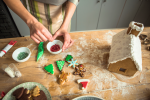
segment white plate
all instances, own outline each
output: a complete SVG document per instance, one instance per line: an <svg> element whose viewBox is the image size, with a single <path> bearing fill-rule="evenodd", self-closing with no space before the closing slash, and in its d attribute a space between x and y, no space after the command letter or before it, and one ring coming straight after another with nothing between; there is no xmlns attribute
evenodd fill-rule
<svg viewBox="0 0 150 100"><path fill-rule="evenodd" d="M51 96L49 92L46 87L45 88L42 84L34 82L25 82L27 83L23 83L19 85L18 85L9 91L2 100L17 100L15 98L12 94L15 90L21 87L22 87L26 88L30 90L34 88L36 86L37 86L41 89L39 90L43 90L47 98L47 100L52 100Z"/></svg>

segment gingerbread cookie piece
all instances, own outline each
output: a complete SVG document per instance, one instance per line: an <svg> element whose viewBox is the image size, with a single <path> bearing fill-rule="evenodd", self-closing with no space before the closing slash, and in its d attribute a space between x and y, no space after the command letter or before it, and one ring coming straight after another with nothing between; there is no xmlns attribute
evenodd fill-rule
<svg viewBox="0 0 150 100"><path fill-rule="evenodd" d="M72 58L70 62L69 60L68 63L71 63L67 66L69 67L73 66L74 69L75 67L75 65L79 65L77 62L76 64L77 60L72 61L74 60Z"/></svg>
<svg viewBox="0 0 150 100"><path fill-rule="evenodd" d="M62 72L59 76L59 84L61 84L61 85L68 81L68 76L70 76L70 73L65 73L63 70Z"/></svg>
<svg viewBox="0 0 150 100"><path fill-rule="evenodd" d="M73 58L72 55L67 55L67 57L65 59L67 62L71 60Z"/></svg>
<svg viewBox="0 0 150 100"><path fill-rule="evenodd" d="M47 71L49 73L54 74L54 68L52 64L49 65L45 67L44 66L45 71Z"/></svg>
<svg viewBox="0 0 150 100"><path fill-rule="evenodd" d="M25 89L23 92L23 93L19 99L17 100L29 100L31 96L29 90Z"/></svg>
<svg viewBox="0 0 150 100"><path fill-rule="evenodd" d="M65 61L56 61L57 66L60 71L62 71L62 69L65 63Z"/></svg>
<svg viewBox="0 0 150 100"><path fill-rule="evenodd" d="M81 65L75 67L75 69L76 71L72 74L77 75L81 75L79 76L84 77L84 72L86 72L86 69L85 69L83 64L79 64Z"/></svg>
<svg viewBox="0 0 150 100"><path fill-rule="evenodd" d="M23 87L19 88L18 89L14 91L12 95L16 97L18 99L22 96L24 89Z"/></svg>
<svg viewBox="0 0 150 100"><path fill-rule="evenodd" d="M47 100L47 98L45 94L41 89L40 91L40 95L36 97L33 97L33 100Z"/></svg>
<svg viewBox="0 0 150 100"><path fill-rule="evenodd" d="M37 85L33 90L32 93L33 97L36 97L40 95L40 89Z"/></svg>

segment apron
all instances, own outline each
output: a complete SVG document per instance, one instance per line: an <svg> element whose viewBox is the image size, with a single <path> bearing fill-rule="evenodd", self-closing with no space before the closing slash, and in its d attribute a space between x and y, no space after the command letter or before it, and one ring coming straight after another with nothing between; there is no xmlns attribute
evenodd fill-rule
<svg viewBox="0 0 150 100"><path fill-rule="evenodd" d="M23 4L28 11L41 23L48 29L51 34L54 34L60 27L62 25L65 14L65 3L62 5L58 6L49 4L45 4L40 2L38 2L34 0L23 0ZM68 28L68 34L70 31L71 23Z"/></svg>

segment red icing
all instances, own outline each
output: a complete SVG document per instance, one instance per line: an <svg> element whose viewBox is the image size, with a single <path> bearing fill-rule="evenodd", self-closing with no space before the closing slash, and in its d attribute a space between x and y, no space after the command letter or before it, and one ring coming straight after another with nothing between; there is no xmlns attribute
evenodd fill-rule
<svg viewBox="0 0 150 100"><path fill-rule="evenodd" d="M13 41L13 40L9 42L10 45L14 45L17 41Z"/></svg>
<svg viewBox="0 0 150 100"><path fill-rule="evenodd" d="M50 49L52 52L56 52L60 50L60 46L56 44L52 46L51 47Z"/></svg>
<svg viewBox="0 0 150 100"><path fill-rule="evenodd" d="M81 86L85 88L84 89L87 87L88 81L84 81L86 82L79 82L83 85Z"/></svg>

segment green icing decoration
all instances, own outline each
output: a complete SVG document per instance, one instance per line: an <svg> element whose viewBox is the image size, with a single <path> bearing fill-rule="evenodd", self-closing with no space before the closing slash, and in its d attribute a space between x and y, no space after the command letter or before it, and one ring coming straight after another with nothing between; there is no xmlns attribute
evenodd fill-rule
<svg viewBox="0 0 150 100"><path fill-rule="evenodd" d="M41 58L44 52L43 42L40 42L39 46L38 47L37 61Z"/></svg>
<svg viewBox="0 0 150 100"><path fill-rule="evenodd" d="M29 54L25 52L20 52L17 57L18 60L22 60L26 58Z"/></svg>
<svg viewBox="0 0 150 100"><path fill-rule="evenodd" d="M65 61L56 61L57 65L57 67L58 67L61 72L62 70L62 69L65 63Z"/></svg>
<svg viewBox="0 0 150 100"><path fill-rule="evenodd" d="M54 74L54 68L52 64L49 65L43 68L49 73Z"/></svg>
<svg viewBox="0 0 150 100"><path fill-rule="evenodd" d="M73 58L72 55L67 55L66 60L67 61L71 60Z"/></svg>

